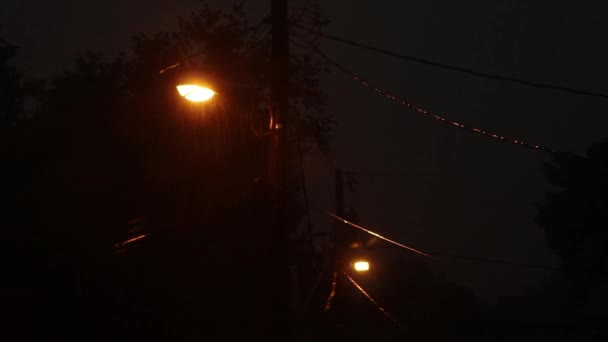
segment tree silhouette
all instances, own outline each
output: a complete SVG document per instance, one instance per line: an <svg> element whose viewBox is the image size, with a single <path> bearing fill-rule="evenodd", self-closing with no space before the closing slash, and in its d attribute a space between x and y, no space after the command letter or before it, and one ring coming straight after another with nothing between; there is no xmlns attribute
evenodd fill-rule
<svg viewBox="0 0 608 342"><path fill-rule="evenodd" d="M17 48L0 38L0 122L3 130L10 126L15 125L20 115L23 114L23 97L21 83L21 76L15 67L10 65L10 60L15 56Z"/></svg>
<svg viewBox="0 0 608 342"><path fill-rule="evenodd" d="M260 334L263 302L263 253L265 225L263 218L267 188L264 182L270 81L270 47L265 23L251 27L240 4L227 13L204 6L182 22L178 31L135 36L131 52L109 61L99 53L88 52L78 56L69 70L51 81L32 126L34 147L27 156L37 162L30 184L34 184L35 203L28 207L33 235L26 239L36 257L28 272L35 275L33 290L42 300L26 308L36 314L33 325L47 321L47 333L59 339L80 336L95 340L146 338L169 340L212 339L229 340L254 338ZM288 224L293 236L303 213L299 193L298 152L316 144L324 149L332 120L322 112L325 99L318 82L323 65L308 50L295 51L291 67L290 91L292 123L288 145ZM182 74L201 70L217 80L218 100L201 107L183 102L174 89ZM117 249L130 235L129 220L143 218L142 241ZM159 70L180 61L180 66L160 74ZM69 313L66 317L54 314L61 306ZM184 57L203 49L194 59ZM297 134L301 139L299 148L295 142Z"/></svg>
<svg viewBox="0 0 608 342"><path fill-rule="evenodd" d="M39 299L33 290L44 272L44 265L40 262L42 255L42 242L36 238L37 232L35 228L37 197L39 189L37 180L42 165L40 156L36 151L31 123L25 110L25 97L35 93L37 85L23 81L21 73L11 63L12 59L18 52L18 48L0 38L0 154L2 158L2 167L0 171L2 214L0 221L2 247L0 253L0 266L3 270L3 281L0 287L0 299L3 303L2 315L6 328L14 328L23 339L28 335L24 326L35 314L30 309Z"/></svg>
<svg viewBox="0 0 608 342"><path fill-rule="evenodd" d="M565 276L583 292L587 291L606 271L606 261L608 242L608 232L605 228L608 223L608 182L605 176L608 169L608 140L593 144L588 150L588 158L583 158L565 154L559 154L555 155L552 163L546 166L545 171L547 181L559 190L547 193L545 202L540 208L537 222L545 231L549 247L553 249L560 258Z"/></svg>
<svg viewBox="0 0 608 342"><path fill-rule="evenodd" d="M597 330L598 324L605 320L607 259L608 254L608 182L605 175L608 170L608 141L604 140L593 144L587 149L587 156L581 157L568 154L555 154L552 162L546 165L545 174L547 181L554 187L553 191L547 193L545 202L540 206L537 222L545 232L548 245L561 259L561 273L545 284L536 301L544 308L544 316L549 317L552 323L560 323L564 329L559 334L568 338L589 330L597 336L606 336L606 331Z"/></svg>

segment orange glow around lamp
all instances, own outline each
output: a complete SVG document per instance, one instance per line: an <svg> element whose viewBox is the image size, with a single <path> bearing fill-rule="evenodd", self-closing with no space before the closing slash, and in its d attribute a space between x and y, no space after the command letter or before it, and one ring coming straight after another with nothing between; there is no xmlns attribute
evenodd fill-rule
<svg viewBox="0 0 608 342"><path fill-rule="evenodd" d="M365 261L356 261L355 263L354 261L353 268L358 272L364 272L368 271L370 267L369 262Z"/></svg>
<svg viewBox="0 0 608 342"><path fill-rule="evenodd" d="M192 84L181 84L176 87L180 95L189 101L194 102L204 102L210 100L216 93L216 92L206 87L200 85Z"/></svg>

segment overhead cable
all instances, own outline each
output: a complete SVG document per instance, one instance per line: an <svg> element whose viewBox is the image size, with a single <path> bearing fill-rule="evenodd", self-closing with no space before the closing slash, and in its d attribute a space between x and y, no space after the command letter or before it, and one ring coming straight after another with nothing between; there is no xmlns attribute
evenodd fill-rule
<svg viewBox="0 0 608 342"><path fill-rule="evenodd" d="M326 302L324 309L326 311L330 310L334 299L336 294L337 283L338 275L337 271L334 271L332 276L332 280L331 289L327 299Z"/></svg>
<svg viewBox="0 0 608 342"><path fill-rule="evenodd" d="M390 247L396 247L408 250L429 257L443 257L466 260L472 261L507 265L517 267L540 269L551 271L558 271L560 267L525 263L521 263L505 260L500 260L496 259L462 255L445 253L441 252L427 251L424 252L405 245L387 238L364 227L353 223L343 218L331 213L328 213L329 216L350 226L356 228L376 237L384 240L392 244Z"/></svg>
<svg viewBox="0 0 608 342"><path fill-rule="evenodd" d="M410 108L428 117L454 127L490 138L512 144L549 153L559 153L561 151L541 145L527 142L520 139L511 138L478 128L467 126L459 122L450 120L442 116L432 112L424 108L418 106L403 98L397 96L387 91L372 84L344 67L317 49L314 50L337 69L346 74L363 85L367 87L389 99L402 105Z"/></svg>
<svg viewBox="0 0 608 342"><path fill-rule="evenodd" d="M314 33L325 39L347 44L355 47L384 54L393 57L423 64L443 69L455 71L489 79L505 81L532 87L549 89L567 92L575 94L595 97L608 98L608 94L597 92L584 90L558 85L540 82L529 81L519 78L479 71L458 66L441 63L418 57L402 54L382 48L358 42L354 40L316 31ZM293 24L291 25L307 30L309 30L301 25Z"/></svg>
<svg viewBox="0 0 608 342"><path fill-rule="evenodd" d="M500 264L524 268L540 269L550 271L557 271L560 269L559 267L543 265L523 263L514 262L506 260L502 260L469 256L436 252L429 251L429 254L444 257L458 259L480 262L496 264Z"/></svg>
<svg viewBox="0 0 608 342"><path fill-rule="evenodd" d="M367 292L346 272L344 272L345 275L350 282L368 299L371 303L375 305L378 310L382 313L393 323L398 327L401 327L401 324L388 313L371 295Z"/></svg>
<svg viewBox="0 0 608 342"><path fill-rule="evenodd" d="M343 218L332 213L328 213L329 216L346 224L352 227L356 228L376 237L388 242L394 245L407 250L427 257L431 257L432 256L422 251L406 245L400 243L385 237L379 234L347 220Z"/></svg>

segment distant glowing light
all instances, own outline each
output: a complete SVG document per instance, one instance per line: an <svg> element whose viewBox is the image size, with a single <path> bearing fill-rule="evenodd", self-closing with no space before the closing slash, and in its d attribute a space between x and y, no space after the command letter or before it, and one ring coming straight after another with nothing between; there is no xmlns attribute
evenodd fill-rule
<svg viewBox="0 0 608 342"><path fill-rule="evenodd" d="M354 263L354 269L359 272L369 271L369 263L366 261L358 261Z"/></svg>
<svg viewBox="0 0 608 342"><path fill-rule="evenodd" d="M124 241L118 244L114 244L116 248L124 246L133 242L135 242L143 239L149 235L147 234L142 234L140 235Z"/></svg>
<svg viewBox="0 0 608 342"><path fill-rule="evenodd" d="M196 85L179 85L176 87L180 95L190 101L195 102L202 102L207 101L213 97L216 93L212 90L208 88L202 86Z"/></svg>

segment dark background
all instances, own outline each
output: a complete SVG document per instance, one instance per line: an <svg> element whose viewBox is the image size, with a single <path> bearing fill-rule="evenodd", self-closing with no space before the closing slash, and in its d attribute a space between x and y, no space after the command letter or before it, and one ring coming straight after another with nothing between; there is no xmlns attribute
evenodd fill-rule
<svg viewBox="0 0 608 342"><path fill-rule="evenodd" d="M328 111L338 120L328 157L318 153L308 156L305 165L314 226L321 231L330 228L325 212L334 210L333 176L335 167L359 172L357 193L348 193L346 203L358 213L361 223L398 240L424 250L555 266L559 261L546 246L544 235L533 221L544 194L551 187L543 180L542 165L551 158L542 152L524 149L475 135L433 121L385 99L335 71L323 77L322 89L328 93ZM437 0L418 2L390 1L327 1L321 5L328 21L327 32L414 56L488 72L606 93L608 48L602 43L608 31L605 15L607 7L599 2L533 1L474 1L458 2ZM329 55L371 81L419 105L462 123L562 150L582 153L589 143L606 137L606 100L500 82L397 60L324 40L322 48ZM198 1L21 1L10 0L1 5L0 34L19 48L16 63L28 78L57 76L77 52L92 48L112 57L129 47L131 34L173 29L178 15L186 15L197 6ZM502 296L520 295L538 286L548 273L540 270L444 259L432 264L452 281L472 287L483 299L492 302ZM245 8L256 19L269 11L266 1L247 1ZM229 7L221 1L209 1L212 5Z"/></svg>
<svg viewBox="0 0 608 342"><path fill-rule="evenodd" d="M362 223L424 249L551 265L557 262L546 248L542 233L532 221L547 186L542 179L542 163L549 160L546 155L472 135L430 120L386 100L338 73L323 78L329 101L328 111L335 115L338 123L329 158L310 157L306 164L316 227L327 227L324 211L333 210L333 166L379 174L374 176L359 175L360 189L348 201L359 214ZM329 23L326 31L406 54L470 68L594 91L605 91L607 50L601 42L608 30L608 24L602 21L605 6L596 2L575 5L564 1L468 1L464 2L442 1L404 2L331 1L321 5ZM398 60L325 41L322 45L328 54L361 75L414 102L457 121L556 148L580 153L591 142L605 137L606 100L498 82ZM2 34L19 48L17 62L27 76L35 77L56 75L69 64L73 55L86 49L100 50L110 57L128 48L131 34L142 32L147 33L175 28L177 16L187 16L198 1L106 1L102 2L11 0L2 5ZM504 267L450 262L446 270L453 279L473 287L486 298L520 293L527 288L534 287L543 276L542 272ZM268 12L268 3L248 0L245 8L256 17ZM210 4L222 6L221 0Z"/></svg>

